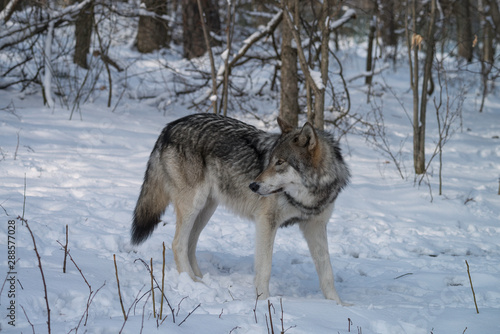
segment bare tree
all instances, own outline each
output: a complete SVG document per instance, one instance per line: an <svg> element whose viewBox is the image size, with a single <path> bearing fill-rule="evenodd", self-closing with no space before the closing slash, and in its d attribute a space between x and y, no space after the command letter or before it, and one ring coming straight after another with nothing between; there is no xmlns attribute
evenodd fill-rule
<svg viewBox="0 0 500 334"><path fill-rule="evenodd" d="M435 41L434 36L435 32L437 5L436 0L432 0L430 4L431 5L429 19L426 26L427 30L424 37L417 33L417 17L418 13L417 0L412 1L411 11L412 23L413 32L410 39L410 31L408 25L408 21L406 28L410 70L410 81L413 94L413 147L414 167L416 175L425 173L425 145L426 117L428 93L429 83L432 79L432 66L434 57ZM419 64L418 53L424 41L425 42L426 52L422 84L422 93L419 102Z"/></svg>
<svg viewBox="0 0 500 334"><path fill-rule="evenodd" d="M315 36L320 45L318 52L312 56L319 60L317 61L319 70L315 70L308 64L312 63L312 58L308 60L303 49L299 29L300 23L294 19L285 1L282 1L284 21L290 28L297 47L297 51L300 67L305 77L306 83L306 87L310 87L314 96L314 108L311 101L313 97L309 95L309 90L306 88L308 92L308 121L312 123L317 129L324 129L324 115L326 90L329 80L329 58L330 54L329 39L331 32L337 29L351 19L356 17L355 10L347 10L340 19L334 21L333 1L323 1L319 11L317 36Z"/></svg>

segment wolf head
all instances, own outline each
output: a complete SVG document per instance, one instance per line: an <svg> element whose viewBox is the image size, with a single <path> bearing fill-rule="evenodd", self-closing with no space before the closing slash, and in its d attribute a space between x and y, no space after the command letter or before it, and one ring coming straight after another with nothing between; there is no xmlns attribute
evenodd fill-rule
<svg viewBox="0 0 500 334"><path fill-rule="evenodd" d="M305 190L308 184L317 184L318 180L307 179L311 176L320 172L325 168L322 167L324 156L325 146L317 132L309 122L305 123L302 128L295 128L280 118L277 119L282 133L272 151L268 165L250 186L251 190L260 195L265 196L284 191L290 193Z"/></svg>

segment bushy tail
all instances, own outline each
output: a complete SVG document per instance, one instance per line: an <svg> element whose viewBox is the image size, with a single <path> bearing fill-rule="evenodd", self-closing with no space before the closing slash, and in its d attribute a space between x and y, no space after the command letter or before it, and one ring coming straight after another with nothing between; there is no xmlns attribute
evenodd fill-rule
<svg viewBox="0 0 500 334"><path fill-rule="evenodd" d="M169 197L166 188L166 182L167 180L164 169L162 168L158 150L153 152L149 160L140 194L134 212L133 221L131 231L131 242L136 245L141 243L147 239L153 232L161 217L169 203Z"/></svg>

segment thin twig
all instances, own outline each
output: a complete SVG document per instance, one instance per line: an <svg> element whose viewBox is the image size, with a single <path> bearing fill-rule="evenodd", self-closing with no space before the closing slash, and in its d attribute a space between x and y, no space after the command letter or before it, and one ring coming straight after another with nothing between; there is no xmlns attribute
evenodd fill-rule
<svg viewBox="0 0 500 334"><path fill-rule="evenodd" d="M24 217L25 213L26 197L26 175L25 173L24 182L23 207L22 217L18 216L17 219L22 221L26 226L32 238L35 253L37 257L40 271L42 279L44 290L44 297L46 302L47 316L47 321L48 333L51 334L51 327L50 310L48 298L47 287L43 270L42 265L41 258L36 245L36 241L33 232L29 226L28 222Z"/></svg>
<svg viewBox="0 0 500 334"><path fill-rule="evenodd" d="M63 245L64 252L65 254L64 253L63 269L63 273L66 273L66 267L68 251L68 225L66 225L66 242L64 246Z"/></svg>
<svg viewBox="0 0 500 334"><path fill-rule="evenodd" d="M143 306L143 310L141 324L141 329L140 334L142 334L142 333L144 326L144 319L145 309L147 305L149 298L149 294L148 297L147 297L145 302Z"/></svg>
<svg viewBox="0 0 500 334"><path fill-rule="evenodd" d="M34 250L38 260L38 264L40 271L42 279L44 290L44 298L46 302L47 315L47 319L48 333L50 334L51 332L51 326L50 309L49 305L47 287L43 270L42 265L41 258L37 248L36 241L33 233L26 219L24 219L24 208L23 211L23 217L18 217L18 219L25 223L25 225L29 232L31 236L34 248Z"/></svg>
<svg viewBox="0 0 500 334"><path fill-rule="evenodd" d="M154 285L153 265L153 260L151 257L150 261L150 265L151 287L152 298L153 308L153 317L156 318L155 302Z"/></svg>
<svg viewBox="0 0 500 334"><path fill-rule="evenodd" d="M467 271L469 278L470 283L473 296L474 301L477 314L479 314L478 306L477 305L476 298L473 286L468 263L466 259L465 262L467 266Z"/></svg>
<svg viewBox="0 0 500 334"><path fill-rule="evenodd" d="M260 293L259 295L256 288L256 298L255 305L253 310L255 321L255 323L258 323L257 318L256 311L258 300L261 295Z"/></svg>
<svg viewBox="0 0 500 334"><path fill-rule="evenodd" d="M271 333L274 334L273 322L272 321L271 307L272 305L270 301L268 299L268 306L269 318L271 330Z"/></svg>
<svg viewBox="0 0 500 334"><path fill-rule="evenodd" d="M163 255L162 274L162 285L161 290L162 296L164 293L164 289L165 271L165 244L163 241ZM164 300L165 299L161 298L160 309L160 319L164 318L163 317L162 314L163 310L163 306Z"/></svg>
<svg viewBox="0 0 500 334"><path fill-rule="evenodd" d="M178 316L180 311L180 306L183 301L189 297L186 297L188 296L184 297L179 301L177 308L176 316Z"/></svg>
<svg viewBox="0 0 500 334"><path fill-rule="evenodd" d="M84 326L88 325L87 324L89 314L89 310L90 306L93 301L94 298L97 294L106 284L106 282L102 283L104 284L94 292L91 286L83 273L83 272L77 264L71 255L67 250L67 245L66 243L65 255L65 261L66 259L66 255L69 255L70 260L74 265L79 272L84 281L89 289L89 295L87 301L87 306L79 322L77 327L75 328L75 332L77 333L81 323L84 317L85 317L85 319ZM65 248L59 241L57 241L61 247Z"/></svg>
<svg viewBox="0 0 500 334"><path fill-rule="evenodd" d="M283 307L282 298L280 298L281 315L281 325L282 329L281 334L284 334L285 330L284 331L284 326L283 322L284 314Z"/></svg>
<svg viewBox="0 0 500 334"><path fill-rule="evenodd" d="M171 305L168 299L164 293L162 291L162 295L165 300L166 301L168 306L171 311L172 316L173 320L173 323L175 323L175 311L173 307ZM142 259L138 258L140 259L137 259L133 262L140 261L141 261L148 271L149 272L151 271L148 264ZM155 278L154 281L156 285L157 288L160 289L158 282L157 282Z"/></svg>
<svg viewBox="0 0 500 334"><path fill-rule="evenodd" d="M197 309L201 306L201 303L199 304L190 312L188 314L181 323L180 322L178 326L181 326L187 319L191 314L193 314L196 310Z"/></svg>
<svg viewBox="0 0 500 334"><path fill-rule="evenodd" d="M119 334L121 334L122 333L127 321L129 315L132 309L137 303L139 301L138 297L142 291L142 289L145 287L143 286L139 291L136 296L133 302L129 308L126 315L126 319L125 319L121 328L119 332Z"/></svg>
<svg viewBox="0 0 500 334"><path fill-rule="evenodd" d="M14 156L14 160L18 159L17 158L18 151L19 145L19 132L21 131L20 129L17 133L17 143Z"/></svg>
<svg viewBox="0 0 500 334"><path fill-rule="evenodd" d="M35 330L34 326L31 322L23 306L21 304L21 307L25 316L27 320L27 321L32 328L33 334L35 334Z"/></svg>
<svg viewBox="0 0 500 334"><path fill-rule="evenodd" d="M117 265L116 260L116 256L117 255L113 254L114 263L118 289L119 298L122 311L124 317L124 321L125 321L127 320L127 316L125 312L125 311L121 294L120 285L119 281Z"/></svg>

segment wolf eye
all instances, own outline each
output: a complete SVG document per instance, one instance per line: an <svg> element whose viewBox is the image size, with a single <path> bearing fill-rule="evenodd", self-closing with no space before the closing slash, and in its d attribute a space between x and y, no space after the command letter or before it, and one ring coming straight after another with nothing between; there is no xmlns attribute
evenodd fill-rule
<svg viewBox="0 0 500 334"><path fill-rule="evenodd" d="M282 165L285 161L282 159L280 159L276 161L275 165L278 166Z"/></svg>

